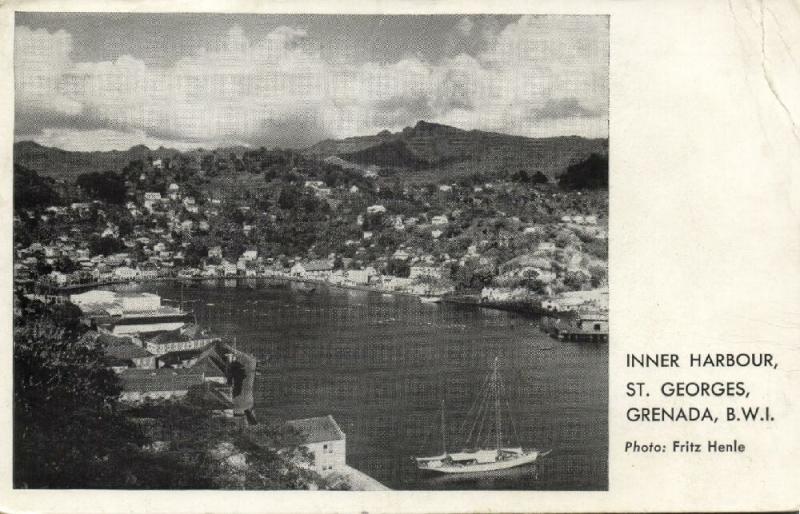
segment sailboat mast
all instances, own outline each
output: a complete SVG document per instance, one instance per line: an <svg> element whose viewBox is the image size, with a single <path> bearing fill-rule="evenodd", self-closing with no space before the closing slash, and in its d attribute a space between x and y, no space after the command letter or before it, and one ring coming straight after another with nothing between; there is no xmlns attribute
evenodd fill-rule
<svg viewBox="0 0 800 514"><path fill-rule="evenodd" d="M447 454L446 446L446 442L445 419L445 405L444 400L442 400L441 409L441 428L442 446L442 450L443 454Z"/></svg>
<svg viewBox="0 0 800 514"><path fill-rule="evenodd" d="M498 358L495 357L494 365L493 384L495 399L496 432L496 448L499 454L501 443L501 420L500 405L499 392L498 369Z"/></svg>

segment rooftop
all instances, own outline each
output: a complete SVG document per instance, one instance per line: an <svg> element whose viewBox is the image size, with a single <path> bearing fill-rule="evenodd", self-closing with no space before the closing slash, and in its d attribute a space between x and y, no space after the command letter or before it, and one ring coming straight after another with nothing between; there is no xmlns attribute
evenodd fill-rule
<svg viewBox="0 0 800 514"><path fill-rule="evenodd" d="M306 271L325 271L332 270L334 266L332 261L328 260L312 260L302 265Z"/></svg>
<svg viewBox="0 0 800 514"><path fill-rule="evenodd" d="M120 377L124 391L133 392L176 391L188 391L191 386L202 384L204 379L202 373L188 369L180 369L161 368L157 369L127 369L120 373Z"/></svg>
<svg viewBox="0 0 800 514"><path fill-rule="evenodd" d="M314 443L341 440L345 439L345 435L331 415L288 421L287 424L300 432L306 437L306 443Z"/></svg>

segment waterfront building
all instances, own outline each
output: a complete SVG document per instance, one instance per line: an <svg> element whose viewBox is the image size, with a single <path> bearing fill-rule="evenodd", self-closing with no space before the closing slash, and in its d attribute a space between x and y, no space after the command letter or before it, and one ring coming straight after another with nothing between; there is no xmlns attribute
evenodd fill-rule
<svg viewBox="0 0 800 514"><path fill-rule="evenodd" d="M374 278L378 276L377 271L372 267L368 267L362 270L347 270L345 275L347 280L355 284L360 285L366 285L370 283Z"/></svg>
<svg viewBox="0 0 800 514"><path fill-rule="evenodd" d="M152 293L129 292L117 293L110 291L94 290L79 294L70 296L70 301L79 307L84 315L86 323L92 323L107 330L115 335L160 332L180 329L187 323L188 314L177 307L162 306L160 296Z"/></svg>
<svg viewBox="0 0 800 514"><path fill-rule="evenodd" d="M70 295L70 302L77 306L85 313L94 311L113 304L116 302L117 294L111 291L99 290L92 290L82 293Z"/></svg>
<svg viewBox="0 0 800 514"><path fill-rule="evenodd" d="M133 368L122 371L119 375L122 386L122 391L120 395L120 401L127 402L137 402L147 400L180 398L185 397L193 386L200 386L204 381L203 374L190 368L180 369L163 368L155 369L139 369Z"/></svg>
<svg viewBox="0 0 800 514"><path fill-rule="evenodd" d="M313 461L312 469L321 474L325 474L346 469L346 436L332 416L325 416L287 421L287 425L298 431L305 441L303 445L313 456Z"/></svg>
<svg viewBox="0 0 800 514"><path fill-rule="evenodd" d="M224 276L233 276L237 275L238 271L237 265L230 262L224 259L221 265L222 271Z"/></svg>
<svg viewBox="0 0 800 514"><path fill-rule="evenodd" d="M161 299L159 295L151 293L135 292L123 292L117 294L119 304L122 309L127 312L144 312L155 311L159 309L161 305Z"/></svg>
<svg viewBox="0 0 800 514"><path fill-rule="evenodd" d="M125 266L121 266L113 270L113 272L115 279L122 280L135 280L139 275L138 270Z"/></svg>
<svg viewBox="0 0 800 514"><path fill-rule="evenodd" d="M161 333L147 340L144 347L151 353L157 356L172 352L202 349L220 339L203 334L194 326L185 331L175 330Z"/></svg>
<svg viewBox="0 0 800 514"><path fill-rule="evenodd" d="M295 263L290 270L290 273L295 276L323 279L327 277L333 269L333 261L328 259L320 259L316 260L312 260L304 263Z"/></svg>
<svg viewBox="0 0 800 514"><path fill-rule="evenodd" d="M104 361L105 366L119 373L129 368L150 369L156 369L156 357L141 346L141 341L133 337L120 337L105 333L94 331L89 331L81 338L85 341L103 345L106 357Z"/></svg>

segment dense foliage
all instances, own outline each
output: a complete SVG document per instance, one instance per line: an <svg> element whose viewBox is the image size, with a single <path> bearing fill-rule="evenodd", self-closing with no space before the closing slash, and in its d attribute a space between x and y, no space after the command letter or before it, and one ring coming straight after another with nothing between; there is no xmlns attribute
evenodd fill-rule
<svg viewBox="0 0 800 514"><path fill-rule="evenodd" d="M77 177L76 184L94 198L112 204L120 204L124 202L126 197L126 187L124 178L120 175L111 171L104 172L94 172L83 174Z"/></svg>
<svg viewBox="0 0 800 514"><path fill-rule="evenodd" d="M229 420L210 417L208 412L189 403L177 401L126 409L117 401L121 388L116 374L103 366L104 348L81 337L85 330L79 322L80 311L73 305L47 305L17 295L14 337L14 486L20 488L193 488L297 489L328 486L326 481L302 466L310 457L298 446L301 441L299 435L266 424L244 429Z"/></svg>
<svg viewBox="0 0 800 514"><path fill-rule="evenodd" d="M559 180L559 184L562 188L569 189L608 189L608 156L604 155L592 154L586 159L568 167L565 173Z"/></svg>
<svg viewBox="0 0 800 514"><path fill-rule="evenodd" d="M60 203L60 198L53 186L53 180L40 176L37 172L20 165L15 164L13 168L14 174L14 207L17 209L25 209L40 206L56 205Z"/></svg>

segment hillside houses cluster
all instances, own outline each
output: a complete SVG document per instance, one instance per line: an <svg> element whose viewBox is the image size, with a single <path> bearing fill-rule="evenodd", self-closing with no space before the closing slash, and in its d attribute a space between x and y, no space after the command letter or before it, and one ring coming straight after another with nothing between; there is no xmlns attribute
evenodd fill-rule
<svg viewBox="0 0 800 514"><path fill-rule="evenodd" d="M19 211L15 217L40 216L40 222L68 227L50 240L15 246L14 277L20 283L38 283L55 287L175 278L274 277L321 281L329 284L422 294L445 293L463 285L454 282L455 267L479 268L491 275L492 298L511 298L515 289L523 288L541 296L600 286L605 282L605 264L583 249L586 240L606 241L605 223L594 212L555 214L537 223L497 210L479 219L468 209L492 209L489 200L500 193L513 197L520 187L505 180L469 186L457 183L430 185L405 185L400 192L405 203L424 206L413 210L373 196L381 187L376 181L369 202L357 203L368 191L349 185L330 186L324 181L307 178L298 187L324 203L347 201L361 207L334 214L350 226L335 252L316 252L314 245L295 255L271 254L259 243L263 220L277 224L277 215L258 211L255 204L216 197L211 191L200 192L173 181L158 192L140 184L128 191L128 198L121 207L128 223L122 223L109 205L96 201L46 207L39 212ZM239 250L212 243L199 253L194 241L205 241L224 218L226 230L231 230L230 221L236 211L242 215L232 230L238 231L246 246ZM564 202L565 193L535 193L537 201ZM457 238L474 240L468 248L452 243ZM91 218L94 232L88 235L83 228ZM164 171L153 163L153 171Z"/></svg>

